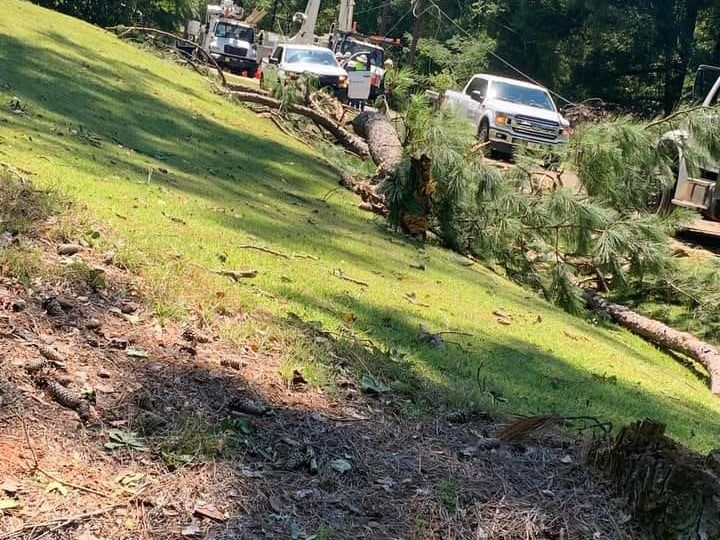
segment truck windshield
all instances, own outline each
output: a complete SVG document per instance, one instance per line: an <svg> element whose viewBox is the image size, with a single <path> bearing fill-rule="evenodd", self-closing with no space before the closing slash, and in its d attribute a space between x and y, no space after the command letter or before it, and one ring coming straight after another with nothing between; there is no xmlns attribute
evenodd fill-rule
<svg viewBox="0 0 720 540"><path fill-rule="evenodd" d="M235 24L224 22L219 22L215 29L215 37L220 38L233 39L241 41L245 41L251 43L253 43L254 33L252 28Z"/></svg>
<svg viewBox="0 0 720 540"><path fill-rule="evenodd" d="M531 106L553 111L555 111L553 103L548 93L541 89L522 86L504 82L496 81L492 83L490 91L490 97L513 103Z"/></svg>
<svg viewBox="0 0 720 540"><path fill-rule="evenodd" d="M337 66L337 62L331 51L327 50L303 49L292 49L287 51L286 62L291 64L296 63L307 63L331 66Z"/></svg>

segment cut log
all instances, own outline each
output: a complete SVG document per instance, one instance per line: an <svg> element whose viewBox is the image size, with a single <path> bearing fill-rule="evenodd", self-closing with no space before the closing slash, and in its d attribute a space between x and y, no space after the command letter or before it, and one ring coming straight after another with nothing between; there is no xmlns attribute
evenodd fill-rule
<svg viewBox="0 0 720 540"><path fill-rule="evenodd" d="M713 452L706 457L693 453L664 435L665 425L649 420L626 425L614 439L602 439L595 444L588 454L589 463L611 481L616 491L627 500L627 508L635 520L652 538L683 539L701 539L720 538L720 478L714 468L717 455Z"/></svg>
<svg viewBox="0 0 720 540"><path fill-rule="evenodd" d="M720 353L717 349L689 333L676 330L662 323L641 315L624 306L607 301L593 291L585 290L585 295L587 303L590 308L604 312L620 325L634 333L658 345L683 354L701 363L709 372L711 392L716 395L720 395Z"/></svg>
<svg viewBox="0 0 720 540"><path fill-rule="evenodd" d="M290 104L285 107L288 112L301 115L310 119L321 128L325 129L334 136L336 140L348 150L362 157L366 157L370 155L368 146L362 139L340 126L330 118L309 107L296 104ZM244 102L257 103L275 109L280 109L282 105L280 101L271 97L254 92L240 91L233 91L229 93L238 100Z"/></svg>
<svg viewBox="0 0 720 540"><path fill-rule="evenodd" d="M396 130L388 117L381 113L368 111L364 111L355 118L353 126L355 132L367 141L371 157L378 167L378 176L382 177L391 176L395 171L401 162L403 149Z"/></svg>

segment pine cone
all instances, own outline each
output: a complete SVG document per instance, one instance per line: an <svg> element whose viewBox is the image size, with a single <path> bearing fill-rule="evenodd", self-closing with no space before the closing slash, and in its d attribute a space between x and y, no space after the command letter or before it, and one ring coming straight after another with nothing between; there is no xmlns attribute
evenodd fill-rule
<svg viewBox="0 0 720 540"><path fill-rule="evenodd" d="M230 404L230 408L231 410L250 415L261 416L265 414L269 411L268 407L260 403L250 400L239 400Z"/></svg>
<svg viewBox="0 0 720 540"><path fill-rule="evenodd" d="M48 365L48 360L45 358L38 358L27 363L24 367L27 372L31 374L38 372L44 368Z"/></svg>
<svg viewBox="0 0 720 540"><path fill-rule="evenodd" d="M46 345L39 345L38 349L42 356L51 361L58 363L63 363L64 359L56 350Z"/></svg>
<svg viewBox="0 0 720 540"><path fill-rule="evenodd" d="M232 358L225 358L220 361L221 366L227 367L238 370L242 368L245 364L236 359Z"/></svg>
<svg viewBox="0 0 720 540"><path fill-rule="evenodd" d="M60 303L56 297L51 296L42 301L42 306L49 316L53 317L57 317L64 316L65 312L62 307Z"/></svg>
<svg viewBox="0 0 720 540"><path fill-rule="evenodd" d="M290 470L298 470L304 467L308 461L308 456L305 450L298 448L294 448L290 453L287 458L285 462L285 469Z"/></svg>
<svg viewBox="0 0 720 540"><path fill-rule="evenodd" d="M211 340L206 336L190 327L186 327L182 332L181 337L187 341L191 342L200 343L207 343Z"/></svg>

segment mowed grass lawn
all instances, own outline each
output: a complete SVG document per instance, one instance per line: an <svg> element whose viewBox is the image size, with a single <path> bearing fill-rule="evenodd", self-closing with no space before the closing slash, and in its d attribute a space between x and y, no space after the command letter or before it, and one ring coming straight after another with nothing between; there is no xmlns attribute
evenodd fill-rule
<svg viewBox="0 0 720 540"><path fill-rule="evenodd" d="M213 92L207 80L84 23L17 0L4 0L0 28L0 161L32 172L36 182L68 193L104 229L106 241L117 243L118 257L132 263L149 286L158 317L214 317L218 311L244 314L225 324L223 333L239 341L250 339L277 349L284 338L281 321L290 311L333 330L344 325L383 348L401 351L407 359L397 377L412 376L435 396L444 395L452 402L487 403L491 392L503 407L516 412L598 416L618 424L649 416L667 422L670 434L700 451L719 445L720 402L693 373L640 339L620 329L574 318L481 266L464 267L453 253L434 247L423 247L387 230L382 221L358 209L356 197L344 191L335 191L338 175L309 148L283 135L270 123ZM324 361L322 348L287 343L287 364ZM438 350L418 341L420 325L433 331L461 331L473 336L445 335L452 343ZM237 284L202 269L257 268L259 277ZM238 247L244 244L262 245L284 253L311 255L316 258L284 258ZM512 325L499 325L492 311L502 309L513 317ZM365 288L332 275L337 269L369 285ZM8 104L16 96L27 114L14 114ZM422 260L425 272L409 266ZM224 266L216 254L228 254Z"/></svg>

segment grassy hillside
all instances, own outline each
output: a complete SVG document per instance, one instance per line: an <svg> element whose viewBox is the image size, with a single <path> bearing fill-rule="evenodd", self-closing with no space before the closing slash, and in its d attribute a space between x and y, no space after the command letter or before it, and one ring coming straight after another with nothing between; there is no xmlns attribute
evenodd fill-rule
<svg viewBox="0 0 720 540"><path fill-rule="evenodd" d="M392 383L400 387L414 377L429 397L441 393L453 401L483 403L494 400L517 412L599 416L618 423L648 416L667 421L671 435L702 451L716 445L720 435L720 399L712 397L703 382L668 356L625 331L571 317L486 269L461 265L455 255L436 247L423 247L387 231L383 223L356 208L358 202L349 192L335 191L337 175L303 145L282 135L271 123L213 93L206 79L122 42L102 30L18 0L4 0L0 30L0 161L32 172L36 182L61 189L88 208L88 213L109 232L106 241L118 244L118 257L134 265L149 285L157 316L201 316L211 319L219 312L238 314L224 319L223 334L241 342L249 340L287 354L288 369L302 363L310 376L314 365L327 360L327 350L317 344L296 342L278 321L290 311L334 329L344 325L384 348L401 350L407 362L399 362ZM236 285L202 268L222 268L219 252L227 254L226 268L257 268L259 277ZM420 324L434 331L461 331L473 336L446 335L451 344L438 350L418 342ZM262 245L284 253L312 255L317 258L285 258L238 247L245 244ZM509 326L498 324L493 310L509 312L514 322ZM337 269L369 286L362 287L332 275ZM16 96L26 112L16 115L8 105ZM424 260L426 271L409 266Z"/></svg>

